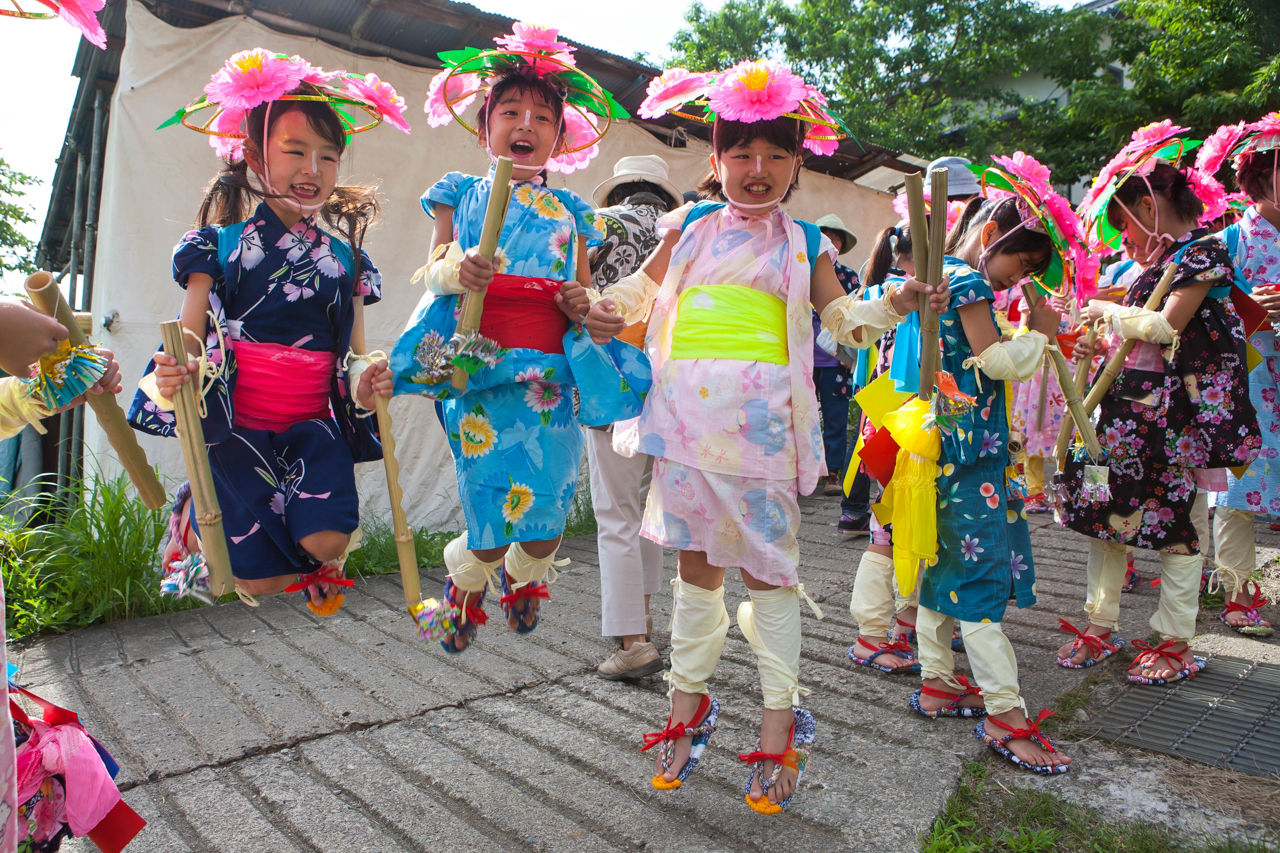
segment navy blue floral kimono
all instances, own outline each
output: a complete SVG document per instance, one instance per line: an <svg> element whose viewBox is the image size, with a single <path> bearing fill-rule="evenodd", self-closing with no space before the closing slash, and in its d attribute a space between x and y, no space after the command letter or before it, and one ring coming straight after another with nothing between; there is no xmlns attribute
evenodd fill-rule
<svg viewBox="0 0 1280 853"><path fill-rule="evenodd" d="M317 564L297 546L301 538L324 529L351 533L358 527L358 504L353 463L382 458L374 420L357 412L344 365L354 321L353 295L363 296L366 305L380 300L381 276L362 249L359 286L353 288L351 251L346 243L325 232L312 216L288 228L264 202L246 222L224 227L210 226L188 232L174 248L173 276L182 288L193 273L205 273L215 281L209 301L219 330L209 329L206 345L211 361L224 364L223 374L205 396L207 413L202 422L235 577L254 579L312 571ZM330 394L330 417L300 421L282 432L236 426L232 400L238 370L234 351L219 344L218 331L227 339L276 344L336 355ZM133 427L160 436L175 436L174 413L161 410L139 390L129 411Z"/></svg>

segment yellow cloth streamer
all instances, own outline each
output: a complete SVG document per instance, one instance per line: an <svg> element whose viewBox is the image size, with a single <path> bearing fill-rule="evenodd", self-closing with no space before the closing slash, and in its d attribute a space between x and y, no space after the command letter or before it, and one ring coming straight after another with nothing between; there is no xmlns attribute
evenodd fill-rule
<svg viewBox="0 0 1280 853"><path fill-rule="evenodd" d="M941 451L941 436L937 428L925 428L925 422L930 413L930 404L916 398L884 416L884 427L900 446L891 483L886 485L880 502L875 509L879 522L893 525L893 546L894 568L900 594L910 597L915 590L920 560L932 565L937 559L937 478L940 472L937 464Z"/></svg>
<svg viewBox="0 0 1280 853"><path fill-rule="evenodd" d="M854 398L872 425L878 429L884 425L884 419L911 399L912 395L899 391L888 373L883 373L855 394ZM853 480L861 464L860 456L864 443L864 437L859 430L853 453L844 475L844 491L846 495L851 491Z"/></svg>
<svg viewBox="0 0 1280 853"><path fill-rule="evenodd" d="M789 364L788 354L786 303L776 296L744 286L732 285L703 285L689 288L679 298L676 321L673 328L669 359L719 358Z"/></svg>

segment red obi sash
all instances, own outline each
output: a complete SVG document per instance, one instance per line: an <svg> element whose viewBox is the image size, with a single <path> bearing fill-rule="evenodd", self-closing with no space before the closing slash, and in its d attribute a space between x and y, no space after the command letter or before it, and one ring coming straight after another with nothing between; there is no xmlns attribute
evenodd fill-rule
<svg viewBox="0 0 1280 853"><path fill-rule="evenodd" d="M479 330L480 334L495 341L503 347L535 349L545 353L564 354L562 336L568 331L569 320L556 304L555 297L564 282L553 279L497 274L488 288Z"/></svg>
<svg viewBox="0 0 1280 853"><path fill-rule="evenodd" d="M234 426L281 432L298 423L309 419L330 417L329 395L336 366L336 356L330 352L314 351L277 344L234 340L229 342L235 353L238 365L233 395Z"/></svg>

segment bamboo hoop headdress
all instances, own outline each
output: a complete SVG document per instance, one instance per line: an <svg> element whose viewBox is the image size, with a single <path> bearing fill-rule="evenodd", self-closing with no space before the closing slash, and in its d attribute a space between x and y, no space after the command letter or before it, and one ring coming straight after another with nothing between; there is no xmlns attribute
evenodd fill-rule
<svg viewBox="0 0 1280 853"><path fill-rule="evenodd" d="M438 53L438 57L445 66L431 81L424 107L430 127L439 127L454 121L473 134L479 130L461 116L478 96L485 95L500 81L514 75L524 75L544 79L564 95L564 137L558 151L546 164L547 170L568 173L585 166L599 153L599 143L614 120L630 118L628 112L593 78L577 67L573 57L574 47L559 40L559 30L516 21L512 34L495 38L496 48L471 47Z"/></svg>
<svg viewBox="0 0 1280 853"><path fill-rule="evenodd" d="M637 111L642 118L657 118L667 113L711 125L717 118L750 123L785 117L793 118L806 125L803 146L816 154L827 155L834 153L840 140L852 135L846 125L827 110L827 98L815 88L806 83L784 64L771 60L748 60L721 72L692 72L682 68L671 68L650 82L645 100Z"/></svg>
<svg viewBox="0 0 1280 853"><path fill-rule="evenodd" d="M178 124L209 136L211 145L219 155L231 161L242 159L246 134L245 121L250 111L263 104L279 100L324 102L332 107L348 137L373 128L384 121L407 134L411 130L404 117L405 103L392 86L372 73L362 75L345 71L325 71L302 58L256 48L236 53L213 75L202 96L178 110L156 129L161 129Z"/></svg>
<svg viewBox="0 0 1280 853"><path fill-rule="evenodd" d="M96 15L105 6L105 0L33 0L52 11L34 11L25 7L20 0L4 0L4 5L0 7L0 16L31 19L51 19L57 17L79 30L85 39L100 49L106 50L106 34Z"/></svg>

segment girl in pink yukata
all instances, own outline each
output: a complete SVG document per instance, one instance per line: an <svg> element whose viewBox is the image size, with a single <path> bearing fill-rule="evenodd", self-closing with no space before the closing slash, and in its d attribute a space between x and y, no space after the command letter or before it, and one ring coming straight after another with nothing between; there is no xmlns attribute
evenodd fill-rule
<svg viewBox="0 0 1280 853"><path fill-rule="evenodd" d="M823 97L783 66L770 62L745 62L720 74L694 74L675 68L653 82L639 114L654 117L671 108L713 114L711 171L699 188L712 200L675 211L657 222L666 235L640 271L614 285L588 314L587 327L599 341L652 309L645 343L655 377L637 428L638 451L656 457L641 534L679 552L668 679L672 704L666 727L645 737L645 748L660 747L653 787L678 789L695 767L715 726L720 707L706 685L721 654L729 624L723 584L726 567L738 567L751 599L738 608L738 623L757 656L764 698L759 741L739 759L751 765L745 789L746 803L758 813L779 813L791 800L814 740L814 719L799 703L800 600L805 597L798 576L798 493L811 493L825 471L812 372L811 304L839 343L867 348L912 309L924 285L910 280L875 303L844 295L831 264L836 251L815 225L795 221L780 208L796 184L803 146L828 154L835 146L837 124L821 107Z"/></svg>

